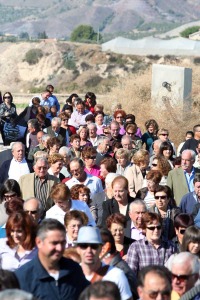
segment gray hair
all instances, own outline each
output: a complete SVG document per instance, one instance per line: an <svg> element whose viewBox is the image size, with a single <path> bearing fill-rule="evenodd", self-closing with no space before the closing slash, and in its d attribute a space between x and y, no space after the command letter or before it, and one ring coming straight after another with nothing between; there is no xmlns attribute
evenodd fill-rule
<svg viewBox="0 0 200 300"><path fill-rule="evenodd" d="M100 139L97 140L97 145L99 146L101 144L106 140L110 141L111 140L107 137L101 136Z"/></svg>
<svg viewBox="0 0 200 300"><path fill-rule="evenodd" d="M48 161L47 158L43 157L39 157L35 159L37 160L34 161L34 167L36 165L38 161L46 162L44 163L47 165L48 165Z"/></svg>
<svg viewBox="0 0 200 300"><path fill-rule="evenodd" d="M182 153L181 156L181 158L184 153L188 153L188 151L191 155L192 160L195 161L196 155L196 154L193 150L189 149L185 149Z"/></svg>
<svg viewBox="0 0 200 300"><path fill-rule="evenodd" d="M91 127L92 127L96 129L97 129L97 127L95 123L89 123L87 126L89 130L90 128Z"/></svg>
<svg viewBox="0 0 200 300"><path fill-rule="evenodd" d="M42 137L42 142L46 141L49 137L50 139L50 135L48 134L44 134Z"/></svg>
<svg viewBox="0 0 200 300"><path fill-rule="evenodd" d="M54 117L53 119L52 117L51 124L54 122L59 123L57 124L61 125L61 118L57 117Z"/></svg>
<svg viewBox="0 0 200 300"><path fill-rule="evenodd" d="M28 119L27 125L29 125L30 124L32 128L39 129L39 123L37 119L30 119L29 121Z"/></svg>
<svg viewBox="0 0 200 300"><path fill-rule="evenodd" d="M18 145L22 145L23 147L24 148L25 148L24 144L21 142L20 142L16 141L18 142L13 142L11 145L11 152L13 152L14 148Z"/></svg>
<svg viewBox="0 0 200 300"><path fill-rule="evenodd" d="M129 140L130 143L132 143L132 141L131 137L127 135L123 135L121 139L121 143L122 143L126 140Z"/></svg>
<svg viewBox="0 0 200 300"><path fill-rule="evenodd" d="M12 299L17 300L33 300L36 298L33 295L27 292L17 289L8 289L6 290L5 290L1 292L0 293L0 300L14 300Z"/></svg>
<svg viewBox="0 0 200 300"><path fill-rule="evenodd" d="M74 158L71 148L64 146L62 146L59 150L59 154L63 154L62 153L66 154L69 158L71 160Z"/></svg>
<svg viewBox="0 0 200 300"><path fill-rule="evenodd" d="M182 252L178 254L174 256L174 257L171 264L171 269L173 265L183 265L185 263L189 262L191 267L191 274L199 274L200 265L199 260L197 256L189 252Z"/></svg>
<svg viewBox="0 0 200 300"><path fill-rule="evenodd" d="M44 211L42 204L42 203L39 199L34 197L31 197L29 198L24 201L23 208L24 210L26 203L27 203L31 200L36 200L38 204L39 215L42 216Z"/></svg>
<svg viewBox="0 0 200 300"><path fill-rule="evenodd" d="M147 208L146 205L144 201L140 199L135 199L134 201L130 203L129 208L129 212L131 212L134 206L139 205L143 206L147 212Z"/></svg>

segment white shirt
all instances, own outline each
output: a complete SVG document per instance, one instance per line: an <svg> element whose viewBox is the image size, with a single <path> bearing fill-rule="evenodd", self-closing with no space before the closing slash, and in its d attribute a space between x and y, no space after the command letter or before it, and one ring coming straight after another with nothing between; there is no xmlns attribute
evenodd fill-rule
<svg viewBox="0 0 200 300"><path fill-rule="evenodd" d="M25 158L20 162L17 161L13 158L11 161L9 170L8 174L8 178L11 179L15 179L13 180L19 181L19 178L23 175L29 174L30 172L28 165L25 159Z"/></svg>
<svg viewBox="0 0 200 300"><path fill-rule="evenodd" d="M88 225L96 226L95 222L88 206L85 202L78 200L71 200L72 204L70 210L78 210L83 212L88 216L89 222L88 220ZM56 219L62 223L63 225L64 223L64 217L66 213L57 205L55 204L54 206L49 209L46 213L46 218L51 218Z"/></svg>
<svg viewBox="0 0 200 300"><path fill-rule="evenodd" d="M92 198L92 195L98 193L103 192L103 189L101 181L98 177L87 174L86 181L85 179L84 185L88 187L90 189L91 195ZM73 177L65 183L68 187L69 189L76 184L82 184L75 178Z"/></svg>

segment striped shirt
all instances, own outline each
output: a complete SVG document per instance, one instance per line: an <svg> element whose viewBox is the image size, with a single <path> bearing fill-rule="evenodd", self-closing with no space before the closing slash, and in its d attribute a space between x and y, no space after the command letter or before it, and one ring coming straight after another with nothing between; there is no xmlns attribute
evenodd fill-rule
<svg viewBox="0 0 200 300"><path fill-rule="evenodd" d="M45 211L48 209L47 204L47 200L49 196L48 191L48 176L44 177L46 178L41 180L36 174L35 176L34 185L34 189L35 197L39 199L40 199L41 202Z"/></svg>

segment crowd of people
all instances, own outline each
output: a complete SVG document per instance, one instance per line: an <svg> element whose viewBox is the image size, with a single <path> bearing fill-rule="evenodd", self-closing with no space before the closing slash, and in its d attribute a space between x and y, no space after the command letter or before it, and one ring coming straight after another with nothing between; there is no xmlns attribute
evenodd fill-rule
<svg viewBox="0 0 200 300"><path fill-rule="evenodd" d="M200 124L194 125L192 130L186 132L185 139L177 148L169 136L169 129L160 127L154 118L145 122L145 133L138 127L134 115L124 111L121 105L117 105L112 115L105 114L103 105L97 102L96 95L92 92L87 92L83 100L76 94L69 95L62 109L51 84L42 93L34 97L22 112L18 115L12 94L6 91L0 106L0 130L4 145L10 145L10 159L0 161L0 299L36 299L125 300L157 300L200 299L200 287L199 282L200 262Z"/></svg>

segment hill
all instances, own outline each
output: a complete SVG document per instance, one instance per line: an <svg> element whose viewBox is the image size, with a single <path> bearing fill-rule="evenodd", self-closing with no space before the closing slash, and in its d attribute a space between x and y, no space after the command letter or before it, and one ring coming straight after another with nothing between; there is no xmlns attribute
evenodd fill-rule
<svg viewBox="0 0 200 300"><path fill-rule="evenodd" d="M39 32L45 31L49 37L64 38L68 38L75 27L81 24L89 24L102 33L105 39L111 36L115 36L119 33L135 37L154 33L165 32L181 24L199 20L200 18L200 7L199 0L158 0L80 0L45 0L41 1L27 0L7 0L5 5L5 0L0 0L0 17L1 33L19 34L22 32L28 32L30 36L36 37Z"/></svg>

